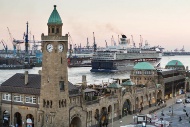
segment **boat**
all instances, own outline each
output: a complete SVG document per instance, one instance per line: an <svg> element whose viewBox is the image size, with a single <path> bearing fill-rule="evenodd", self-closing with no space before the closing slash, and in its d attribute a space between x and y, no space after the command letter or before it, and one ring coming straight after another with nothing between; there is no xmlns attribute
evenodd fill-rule
<svg viewBox="0 0 190 127"><path fill-rule="evenodd" d="M88 47L86 48L81 48L81 46L78 48L75 47L73 51L72 46L70 43L70 46L67 56L68 63L68 67L91 67L91 60L94 50L95 49L91 50L93 49Z"/></svg>
<svg viewBox="0 0 190 127"><path fill-rule="evenodd" d="M5 57L7 58L1 57L0 58L0 69L9 69L7 70L14 69L31 69L34 67L32 65L25 62L23 62L23 60L19 58L11 58Z"/></svg>
<svg viewBox="0 0 190 127"><path fill-rule="evenodd" d="M93 57L89 56L84 55L82 58L81 55L81 54L77 56L69 57L67 58L68 62L68 67L91 67L91 58Z"/></svg>
<svg viewBox="0 0 190 127"><path fill-rule="evenodd" d="M89 71L94 72L115 72L128 71L132 70L135 64L139 62L149 62L153 64L153 66L159 66L160 64L159 65L162 56L162 52L157 48L153 47L150 47L148 43L145 43L145 46L142 46L142 43L140 44L138 48L134 45L132 46L128 45L130 44L130 39L126 39L128 38L124 35L123 34L118 45L113 46L109 46L103 49L98 50L95 52L94 53L92 59L92 69Z"/></svg>

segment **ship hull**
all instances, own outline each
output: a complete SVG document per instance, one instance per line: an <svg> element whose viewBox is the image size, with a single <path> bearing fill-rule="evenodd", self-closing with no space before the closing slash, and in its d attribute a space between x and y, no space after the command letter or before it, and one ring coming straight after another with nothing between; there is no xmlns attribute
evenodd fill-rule
<svg viewBox="0 0 190 127"><path fill-rule="evenodd" d="M157 66L160 62L161 58L150 58L146 59L137 59L123 60L119 60L115 61L117 60L111 61L112 60L108 61L109 60L105 61L92 61L92 69L89 71L94 72L118 72L129 71L133 69L134 65L138 63L139 62L150 62L153 66Z"/></svg>
<svg viewBox="0 0 190 127"><path fill-rule="evenodd" d="M77 57L73 57L75 58L67 58L68 62L68 67L91 67L91 57L83 57L81 58Z"/></svg>

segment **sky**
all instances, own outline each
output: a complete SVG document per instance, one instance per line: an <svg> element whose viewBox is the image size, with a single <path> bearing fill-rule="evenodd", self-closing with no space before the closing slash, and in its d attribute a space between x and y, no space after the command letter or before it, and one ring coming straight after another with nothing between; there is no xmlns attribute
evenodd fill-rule
<svg viewBox="0 0 190 127"><path fill-rule="evenodd" d="M145 42L146 39L151 46L162 46L167 51L172 51L177 48L181 50L184 45L185 51L190 51L190 0L0 0L0 40L4 40L8 46L9 50L13 48L7 28L8 27L14 39L23 40L23 34L26 30L26 22L29 21L29 33L30 31L29 39L33 40L33 34L36 41L40 41L42 32L47 35L48 30L47 23L51 13L53 10L53 5L57 5L57 9L61 17L63 24L63 35L69 32L72 39L69 43L85 46L88 38L90 45L93 45L93 31L94 33L97 45L103 47L105 46L105 39L110 46L111 44L111 37L113 36L115 41L118 42L118 35L124 34L131 39L131 35L133 35L134 42L138 45L140 41L140 34ZM0 45L0 49L4 49L1 43ZM24 46L23 44L21 49L24 50Z"/></svg>

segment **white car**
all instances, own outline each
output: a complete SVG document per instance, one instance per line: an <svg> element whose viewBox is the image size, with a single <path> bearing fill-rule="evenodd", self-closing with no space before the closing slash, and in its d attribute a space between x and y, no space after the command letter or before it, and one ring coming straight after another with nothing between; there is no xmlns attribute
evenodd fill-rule
<svg viewBox="0 0 190 127"><path fill-rule="evenodd" d="M190 98L186 98L185 101L185 103L190 103Z"/></svg>
<svg viewBox="0 0 190 127"><path fill-rule="evenodd" d="M183 100L181 99L177 99L176 102L176 104L179 104L183 102Z"/></svg>

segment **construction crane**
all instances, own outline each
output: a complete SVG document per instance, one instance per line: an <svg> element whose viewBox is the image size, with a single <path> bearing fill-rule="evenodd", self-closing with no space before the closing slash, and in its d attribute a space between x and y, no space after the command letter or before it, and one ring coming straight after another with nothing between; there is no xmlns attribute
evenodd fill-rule
<svg viewBox="0 0 190 127"><path fill-rule="evenodd" d="M5 40L1 40L1 42L3 45L4 49L7 55L8 48L6 44L5 46L6 43L3 41Z"/></svg>
<svg viewBox="0 0 190 127"><path fill-rule="evenodd" d="M16 55L16 43L14 42L13 41L14 40L10 31L8 27L7 27L10 38L11 43L12 41L13 46L13 54Z"/></svg>

